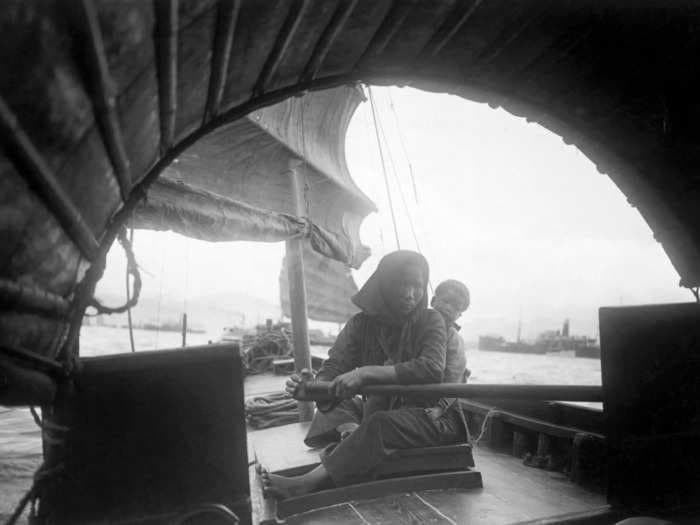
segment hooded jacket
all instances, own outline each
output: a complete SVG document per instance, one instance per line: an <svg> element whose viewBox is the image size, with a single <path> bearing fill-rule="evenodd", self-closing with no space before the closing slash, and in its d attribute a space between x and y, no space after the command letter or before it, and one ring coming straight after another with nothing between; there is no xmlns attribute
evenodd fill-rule
<svg viewBox="0 0 700 525"><path fill-rule="evenodd" d="M391 275L403 265L417 265L421 267L426 285L428 281L428 263L422 255L409 251L396 251L383 257L376 270L361 289L351 300L362 310L350 319L342 330L317 376L318 380L329 381L339 375L361 366L374 365L394 365L399 384L442 383L446 357L446 331L443 317L437 312L427 308L428 301L427 290L424 290L423 298L412 312L404 318L397 317L389 307L382 292L386 286ZM406 400L406 404L413 404Z"/></svg>

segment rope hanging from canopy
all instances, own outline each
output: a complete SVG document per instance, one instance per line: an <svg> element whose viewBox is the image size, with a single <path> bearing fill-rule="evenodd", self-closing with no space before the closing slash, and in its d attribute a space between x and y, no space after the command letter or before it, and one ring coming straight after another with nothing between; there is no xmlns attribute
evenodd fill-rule
<svg viewBox="0 0 700 525"><path fill-rule="evenodd" d="M132 245L127 235L126 228L122 228L118 235L118 240L125 252L127 259L127 272L131 274L134 278L133 289L133 294L129 297L127 296L127 301L123 305L116 307L110 307L101 304L99 300L93 297L88 305L95 309L98 314L108 314L123 313L127 311L132 307L137 304L140 295L142 284L140 273L135 258Z"/></svg>

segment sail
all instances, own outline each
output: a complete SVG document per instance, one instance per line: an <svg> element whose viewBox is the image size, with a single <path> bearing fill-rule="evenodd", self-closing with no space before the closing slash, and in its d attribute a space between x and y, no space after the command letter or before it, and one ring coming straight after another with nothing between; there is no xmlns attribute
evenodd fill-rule
<svg viewBox="0 0 700 525"><path fill-rule="evenodd" d="M345 161L345 136L350 119L364 95L355 86L343 86L335 89L310 93L257 111L222 127L201 139L179 156L150 189L147 198L136 210L134 219L136 228L174 231L187 236L209 241L249 240L271 242L302 237L310 238L312 247L320 253L358 268L370 252L359 240L359 227L365 216L376 208L355 184L350 175ZM290 169L297 170L303 185L303 217L297 216Z"/></svg>
<svg viewBox="0 0 700 525"><path fill-rule="evenodd" d="M348 266L340 262L320 255L311 247L309 242L303 242L304 270L307 294L307 313L309 318L318 321L344 323L360 310L349 300L358 290ZM280 299L283 315L291 317L289 294L289 284L287 262L287 257L284 257L279 279L280 287Z"/></svg>

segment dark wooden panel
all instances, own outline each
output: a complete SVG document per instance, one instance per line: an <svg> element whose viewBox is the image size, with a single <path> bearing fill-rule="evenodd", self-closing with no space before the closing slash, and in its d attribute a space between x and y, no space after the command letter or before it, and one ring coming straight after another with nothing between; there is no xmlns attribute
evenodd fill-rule
<svg viewBox="0 0 700 525"><path fill-rule="evenodd" d="M594 408L587 406L575 405L570 403L560 402L553 402L550 404L556 424L573 427L600 434L605 434L605 426L604 413L601 406L600 408Z"/></svg>
<svg viewBox="0 0 700 525"><path fill-rule="evenodd" d="M40 513L44 519L53 523L74 525L157 515L167 516L204 503L220 503L229 506L248 524L250 515L245 423L243 402L241 362L236 345L210 345L168 351L135 353L84 359L73 391L57 404L54 420L69 428L64 453L55 459L65 464L64 472L42 493Z"/></svg>
<svg viewBox="0 0 700 525"><path fill-rule="evenodd" d="M606 308L600 308L600 324L603 380L609 445L609 502L639 507L673 507L697 502L700 498L700 375L700 305L694 303Z"/></svg>

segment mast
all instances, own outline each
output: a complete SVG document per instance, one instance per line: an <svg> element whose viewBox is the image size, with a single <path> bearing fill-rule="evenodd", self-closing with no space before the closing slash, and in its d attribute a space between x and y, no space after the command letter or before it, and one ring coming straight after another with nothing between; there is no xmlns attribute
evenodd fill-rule
<svg viewBox="0 0 700 525"><path fill-rule="evenodd" d="M304 368L312 370L308 332L307 299L302 248L302 239L286 240L286 251L289 287L289 292L295 370L298 374ZM304 205L301 180L297 169L301 163L300 159L289 160L289 172L297 216L302 217L307 215ZM300 417L300 421L311 421L314 411L313 403L300 401L298 405Z"/></svg>

